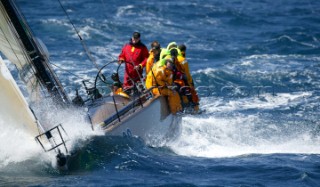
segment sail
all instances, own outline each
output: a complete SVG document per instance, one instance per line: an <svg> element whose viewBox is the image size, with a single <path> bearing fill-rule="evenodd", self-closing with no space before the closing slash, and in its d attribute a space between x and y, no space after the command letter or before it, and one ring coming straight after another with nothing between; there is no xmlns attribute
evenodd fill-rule
<svg viewBox="0 0 320 187"><path fill-rule="evenodd" d="M33 35L24 18L16 6L13 0L0 0L0 50L5 57L17 67L20 78L26 85L30 100L34 101L42 96L50 96L61 103L68 103L69 100L59 80L58 80L49 63L48 57L45 53L43 48L38 44L42 44Z"/></svg>
<svg viewBox="0 0 320 187"><path fill-rule="evenodd" d="M1 87L0 94L0 112L1 118L6 118L6 121L11 123L7 125L18 125L20 130L24 130L30 134L34 137L40 133L43 130L37 129L41 127L37 125L37 121L34 116L22 94L20 90L6 66L3 60L0 55L0 89Z"/></svg>
<svg viewBox="0 0 320 187"><path fill-rule="evenodd" d="M10 24L12 24L6 14L3 6L0 6L0 41L1 45L0 46L0 50L5 57L9 59L9 61L16 65L17 70L18 68L19 76L26 85L27 90L28 88L29 98L33 101L40 97L40 85L35 74L35 70L31 64L31 59L26 53L23 47L18 39L17 33L12 32L14 27Z"/></svg>

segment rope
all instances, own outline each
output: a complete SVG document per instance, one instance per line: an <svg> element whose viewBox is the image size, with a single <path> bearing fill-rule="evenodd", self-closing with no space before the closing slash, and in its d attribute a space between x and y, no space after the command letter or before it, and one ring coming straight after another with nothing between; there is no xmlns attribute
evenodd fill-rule
<svg viewBox="0 0 320 187"><path fill-rule="evenodd" d="M82 80L87 80L83 78L65 69L57 65L50 62L50 64L68 73Z"/></svg>
<svg viewBox="0 0 320 187"><path fill-rule="evenodd" d="M95 66L98 70L100 69L95 60L88 49L88 48L84 41L79 33L78 29L75 26L71 20L71 19L68 14L66 10L63 6L60 0L58 0L59 3L61 7L68 19L70 23L74 29L79 38L82 45L87 55L90 60Z"/></svg>

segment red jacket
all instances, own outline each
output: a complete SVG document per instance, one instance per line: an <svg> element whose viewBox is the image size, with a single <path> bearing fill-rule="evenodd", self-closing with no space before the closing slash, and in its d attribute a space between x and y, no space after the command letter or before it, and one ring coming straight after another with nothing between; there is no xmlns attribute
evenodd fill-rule
<svg viewBox="0 0 320 187"><path fill-rule="evenodd" d="M128 76L136 82L140 80L136 70L135 71L134 66L142 65L141 66L141 68L139 72L141 77L142 77L142 70L146 65L147 60L149 55L149 52L147 48L143 43L140 42L134 45L131 43L126 44L122 49L122 50L119 56L119 60L122 60L126 62L125 65L125 78L124 82L125 86L128 86L127 83ZM132 85L133 84L129 83L128 84Z"/></svg>

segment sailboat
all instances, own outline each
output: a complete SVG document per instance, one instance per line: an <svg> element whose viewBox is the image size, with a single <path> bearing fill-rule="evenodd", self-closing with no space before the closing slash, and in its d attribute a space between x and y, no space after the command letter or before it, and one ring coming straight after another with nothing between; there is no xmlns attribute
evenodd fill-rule
<svg viewBox="0 0 320 187"><path fill-rule="evenodd" d="M87 116L93 130L102 129L107 136L115 136L138 137L147 142L156 142L173 138L180 130L178 120L180 119L170 114L166 98L162 96L153 96L149 90L139 90L141 85L135 85L134 89L138 91L134 95L130 97L110 92L106 94L101 94L98 88L99 80L107 84L106 79L113 76L101 74L104 68L109 68L108 64L102 67L96 75L94 85L88 85L85 81L83 82L88 98L84 100L78 95L71 102L61 83L50 65L47 50L43 43L37 38L33 34L26 21L16 5L14 0L0 0L0 51L17 69L20 78L25 85L28 97L28 103L25 97L25 93L19 88L2 58L0 60L1 69L0 74L0 101L6 101L6 103L0 106L0 112L5 114L4 116L15 120L18 128L26 131L42 146L45 151L56 151L58 164L62 166L66 164L67 155L69 154L66 144L67 133L61 124L45 126L42 117L39 121L36 114L31 107L39 103L48 98L61 107L69 107L76 103L87 109Z"/></svg>
<svg viewBox="0 0 320 187"><path fill-rule="evenodd" d="M23 130L38 141L45 151L49 151L54 150L57 154L57 160L60 165L64 165L66 161L65 155L69 153L65 144L66 133L61 125L44 126L38 119L30 106L30 103L41 103L40 101L46 97L49 96L58 103L62 105L69 102L68 98L60 83L48 63L48 56L45 52L46 50L41 44L42 42L34 37L20 12L14 2L10 0L1 0L0 5L0 52L17 68L20 78L25 84L29 101L28 103L21 90L17 85L1 56L0 61L0 81L1 111L2 117L12 120L19 130Z"/></svg>
<svg viewBox="0 0 320 187"><path fill-rule="evenodd" d="M166 98L162 96L153 96L150 89L146 91L141 83L135 83L131 90L130 96L121 92L118 94L111 92L102 96L98 90L99 78L104 85L105 82L108 86L111 81L119 82L118 73L120 64L114 73L109 71L109 75L101 74L102 70L106 68L107 69L110 64L106 64L98 72L92 87L88 87L84 81L85 88L88 94L89 98L84 104L88 111L88 116L93 127L104 130L107 136L121 136L130 137L135 136L140 138L147 142L152 142L171 139L178 133L180 129L178 123L180 118L172 115L169 110L168 104Z"/></svg>

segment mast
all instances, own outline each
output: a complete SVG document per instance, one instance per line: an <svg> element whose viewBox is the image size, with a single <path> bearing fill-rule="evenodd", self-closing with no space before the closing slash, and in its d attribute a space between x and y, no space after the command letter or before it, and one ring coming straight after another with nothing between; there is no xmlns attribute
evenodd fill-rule
<svg viewBox="0 0 320 187"><path fill-rule="evenodd" d="M1 10L4 10L7 15L4 16L8 18L8 26L10 27L12 34L21 46L20 46L24 51L24 53L27 57L27 61L32 64L33 72L36 78L38 83L47 90L50 95L54 98L54 100L60 103L70 103L70 102L60 82L56 76L49 63L49 59L44 53L42 48L38 45L39 43L33 35L25 19L15 4L14 0L1 0L0 6L2 6ZM21 72L22 70L26 69L30 69L30 67L26 68L25 65L21 67L20 75L23 73L27 74L31 72Z"/></svg>

